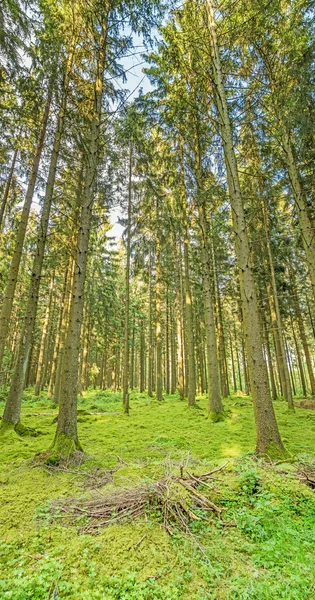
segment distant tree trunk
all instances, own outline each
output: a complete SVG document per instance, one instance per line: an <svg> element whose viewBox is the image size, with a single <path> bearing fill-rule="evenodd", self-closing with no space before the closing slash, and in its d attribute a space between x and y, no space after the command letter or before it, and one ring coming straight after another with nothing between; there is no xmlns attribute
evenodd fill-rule
<svg viewBox="0 0 315 600"><path fill-rule="evenodd" d="M301 342L302 342L303 351L305 356L307 369L309 377L311 392L312 397L315 398L315 380L313 368L306 335L304 323L301 312L299 302L294 295L294 302L295 312L300 333Z"/></svg>
<svg viewBox="0 0 315 600"><path fill-rule="evenodd" d="M74 274L74 261L71 259L69 267L69 276L67 280L67 284L65 294L65 304L62 316L62 322L60 332L60 338L56 368L55 389L54 387L53 401L55 404L59 404L61 391L62 381L62 376L64 364L65 350L66 338L67 334L69 317L72 293L73 282Z"/></svg>
<svg viewBox="0 0 315 600"><path fill-rule="evenodd" d="M131 326L132 331L131 344L131 355L130 374L130 389L133 390L135 386L135 313L133 313L132 328Z"/></svg>
<svg viewBox="0 0 315 600"><path fill-rule="evenodd" d="M90 313L87 306L85 316L86 314L85 322L83 328L83 346L82 350L81 371L79 380L80 392L84 392L87 387L88 373L88 360L90 337Z"/></svg>
<svg viewBox="0 0 315 600"><path fill-rule="evenodd" d="M296 395L296 388L294 374L292 367L288 345L286 340L284 340L285 342L286 354L288 358L288 364L291 381L292 386L293 394Z"/></svg>
<svg viewBox="0 0 315 600"><path fill-rule="evenodd" d="M10 169L4 191L0 206L0 232L1 230L5 211L8 199L11 186L11 184L14 172L16 161L19 149L18 144L17 145L14 152Z"/></svg>
<svg viewBox="0 0 315 600"><path fill-rule="evenodd" d="M235 248L239 270L242 310L244 322L245 342L249 367L250 384L253 399L256 428L256 450L258 454L271 454L275 456L283 456L285 451L279 432L269 391L269 386L267 370L263 355L261 330L260 325L253 273L251 265L250 250L247 235L243 202L239 180L237 163L234 149L232 131L217 41L213 7L212 0L207 0L207 12L212 64L213 83L225 160L235 236Z"/></svg>
<svg viewBox="0 0 315 600"><path fill-rule="evenodd" d="M235 322L234 325L234 333L235 349L236 353L237 367L239 384L239 388L242 393L243 390L242 381L240 364L239 353L239 348L236 333Z"/></svg>
<svg viewBox="0 0 315 600"><path fill-rule="evenodd" d="M175 334L176 336L175 326L175 322L174 311L171 303L170 310L171 333L171 394L175 394L176 390L176 341Z"/></svg>
<svg viewBox="0 0 315 600"><path fill-rule="evenodd" d="M234 355L233 349L232 340L232 339L231 335L229 336L230 348L231 360L232 370L232 374L234 393L238 392L237 391L236 374L235 368Z"/></svg>
<svg viewBox="0 0 315 600"><path fill-rule="evenodd" d="M38 366L36 375L36 379L34 395L39 396L40 394L42 381L44 362L44 356L47 342L48 328L51 310L54 287L55 277L54 271L51 279L49 288L50 288L48 301L46 309L43 327L38 362Z"/></svg>
<svg viewBox="0 0 315 600"><path fill-rule="evenodd" d="M276 345L278 350L277 354L278 356L280 381L282 382L283 397L287 400L289 409L294 410L291 386L286 356L283 332L283 327L279 304L275 273L270 238L270 233L268 213L265 199L262 204L265 238L266 243L271 281L271 291L268 285L268 296L271 312L272 321L275 334Z"/></svg>
<svg viewBox="0 0 315 600"><path fill-rule="evenodd" d="M52 398L54 389L58 355L61 335L63 319L63 315L65 308L67 291L68 281L69 277L71 280L69 265L70 267L70 259L66 268L64 281L63 288L60 301L60 307L59 316L54 347L52 361L50 376L48 387L48 392L47 394L48 398Z"/></svg>
<svg viewBox="0 0 315 600"><path fill-rule="evenodd" d="M264 328L265 336L266 350L267 354L269 371L270 383L271 386L272 398L274 401L277 400L277 392L274 374L270 344L268 331L266 322L264 318L263 319Z"/></svg>
<svg viewBox="0 0 315 600"><path fill-rule="evenodd" d="M302 359L300 350L298 342L296 335L295 328L293 320L292 315L290 315L291 325L293 336L294 341L296 349L297 356L299 369L301 386L304 398L308 397L307 396L307 389Z"/></svg>

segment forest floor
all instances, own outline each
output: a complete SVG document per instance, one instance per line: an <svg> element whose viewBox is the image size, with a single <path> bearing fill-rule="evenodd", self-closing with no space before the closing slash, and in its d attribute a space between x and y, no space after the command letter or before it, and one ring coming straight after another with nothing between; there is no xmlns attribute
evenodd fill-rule
<svg viewBox="0 0 315 600"><path fill-rule="evenodd" d="M26 391L23 407L23 423L38 430L38 437L20 437L11 432L0 439L0 598L15 600L37 599L106 600L116 599L147 600L204 599L227 600L302 600L315 599L315 492L298 477L307 469L315 471L315 412L299 407L294 415L288 413L284 402L274 403L284 444L295 458L294 462L273 463L256 459L252 453L255 444L252 406L249 397L233 396L224 402L229 417L223 422L213 424L206 416L206 398L198 398L199 410L188 409L176 396L167 396L161 404L143 394L131 393L131 413L129 417L121 412L121 394L89 390L79 401L79 437L86 453L84 462L61 468L40 464L35 454L49 448L53 439L57 411L43 393L39 399L34 398L31 391ZM189 531L185 533L173 527L173 536L162 526L158 512L152 511L133 521L100 528L97 535L82 532L82 525L88 518L69 520L63 511L52 512L51 507L55 500L77 504L83 496L99 498L103 494L136 487L163 478L166 471L179 475L181 465L195 473L201 474L228 462L216 476L216 481L202 491L214 504L225 508L223 520L233 526L227 527L213 514L201 521L192 520ZM89 490L87 484L105 469L113 469L112 478L101 488Z"/></svg>

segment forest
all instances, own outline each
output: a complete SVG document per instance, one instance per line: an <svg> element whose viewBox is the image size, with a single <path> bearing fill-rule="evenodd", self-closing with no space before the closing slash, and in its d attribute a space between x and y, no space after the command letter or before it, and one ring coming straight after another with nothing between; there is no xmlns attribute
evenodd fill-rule
<svg viewBox="0 0 315 600"><path fill-rule="evenodd" d="M315 81L314 5L306 0L61 0L2 0L0 7L0 587L0 598L14 600L315 600L315 204L314 188L315 130Z"/></svg>

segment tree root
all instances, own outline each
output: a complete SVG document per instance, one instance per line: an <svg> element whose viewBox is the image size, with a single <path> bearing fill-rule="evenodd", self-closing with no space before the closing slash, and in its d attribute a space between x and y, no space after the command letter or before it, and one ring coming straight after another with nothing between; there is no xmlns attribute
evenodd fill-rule
<svg viewBox="0 0 315 600"><path fill-rule="evenodd" d="M14 431L14 432L21 437L36 437L42 433L37 431L33 428L29 427L23 425L21 421L15 424L10 421L1 420L0 429L0 436L4 435L10 431Z"/></svg>

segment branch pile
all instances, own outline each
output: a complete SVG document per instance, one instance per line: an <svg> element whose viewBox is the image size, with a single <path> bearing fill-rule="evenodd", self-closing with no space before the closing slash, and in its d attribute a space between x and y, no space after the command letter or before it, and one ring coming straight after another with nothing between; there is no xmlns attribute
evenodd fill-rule
<svg viewBox="0 0 315 600"><path fill-rule="evenodd" d="M297 472L297 476L299 480L307 485L312 489L315 490L315 467L309 468L304 467L306 468L301 469Z"/></svg>
<svg viewBox="0 0 315 600"><path fill-rule="evenodd" d="M226 465L202 475L195 475L181 469L180 476L170 475L158 481L132 489L115 492L92 499L83 499L75 501L71 501L66 504L58 502L54 504L53 511L67 513L70 519L84 518L84 523L80 529L81 533L97 533L100 528L115 524L132 521L137 518L152 516L159 519L167 531L172 535L174 527L183 531L188 531L190 520L205 521L210 514L219 518L223 525L232 525L223 521L221 514L224 509L213 503L199 488L214 492L209 482L215 481L214 473L223 469Z"/></svg>

